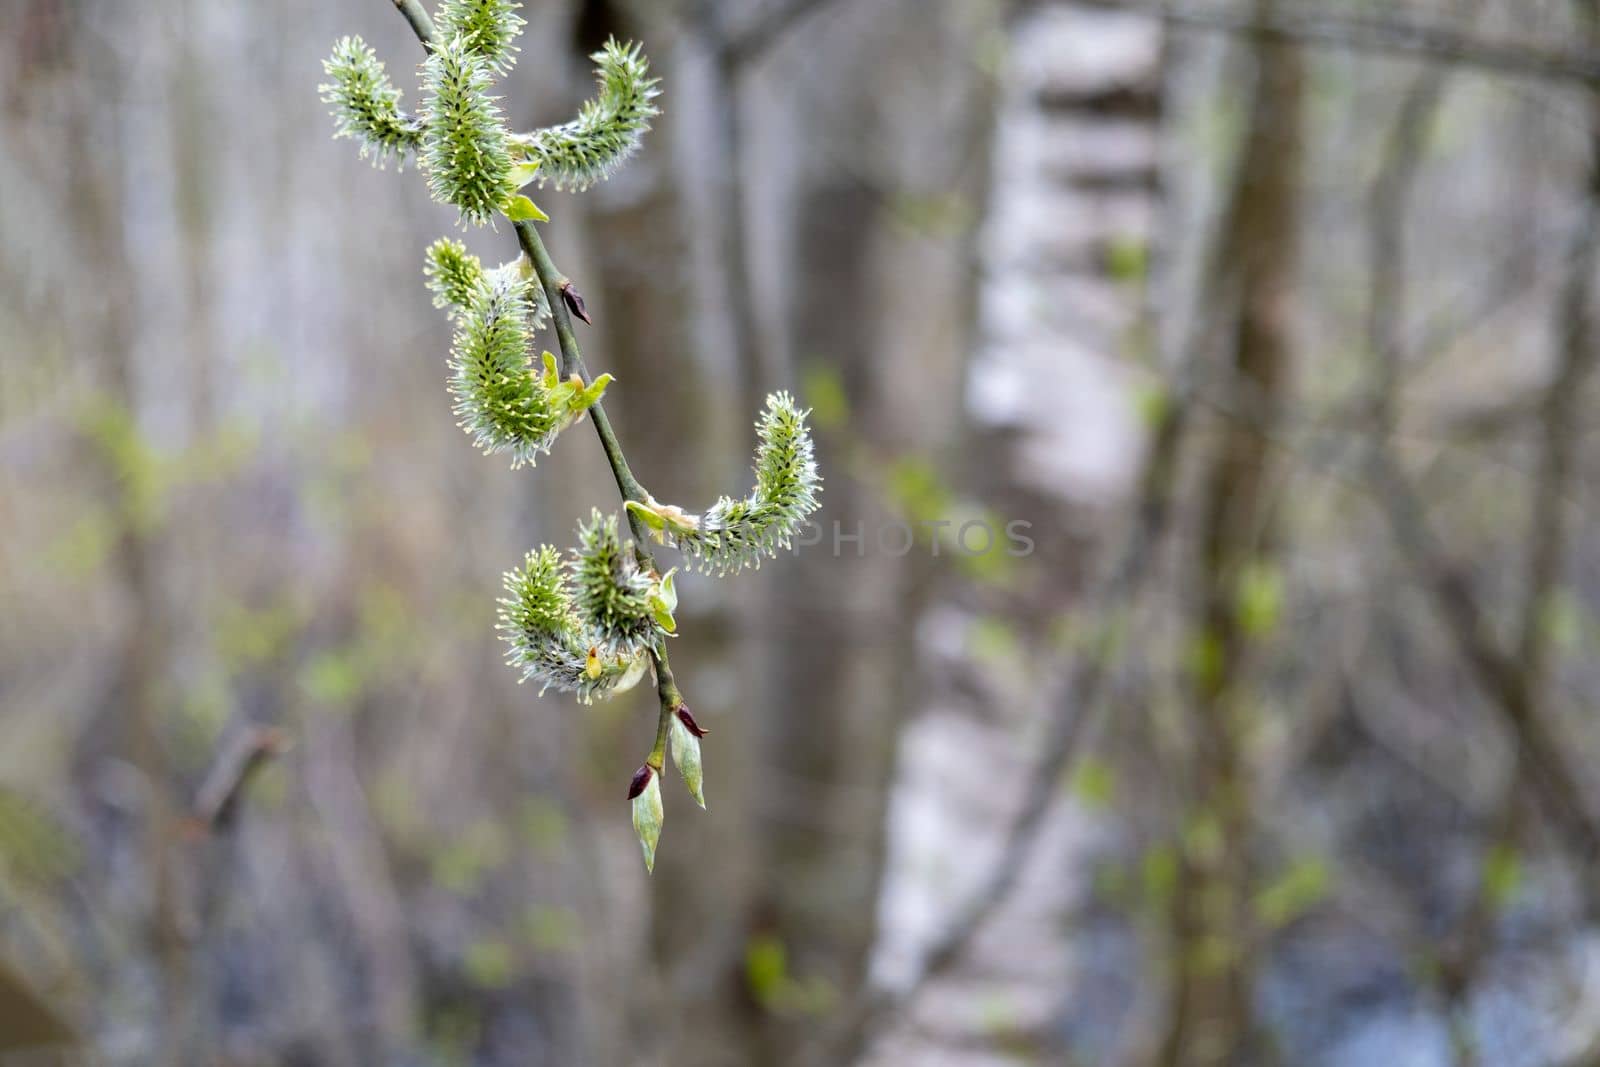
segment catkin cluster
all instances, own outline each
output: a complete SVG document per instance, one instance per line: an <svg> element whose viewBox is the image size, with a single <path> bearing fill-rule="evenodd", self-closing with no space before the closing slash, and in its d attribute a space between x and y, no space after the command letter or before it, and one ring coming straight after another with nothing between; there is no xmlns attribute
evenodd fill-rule
<svg viewBox="0 0 1600 1067"><path fill-rule="evenodd" d="M509 130L496 93L499 81L514 67L524 23L516 0L443 0L428 31L420 13L413 21L429 50L421 69L420 108L409 114L376 53L357 36L342 38L326 62L322 98L332 109L336 137L354 139L377 165L417 158L433 198L455 207L463 224L487 225L504 216L522 227L547 218L520 190L532 182L581 191L612 175L637 149L657 110L659 90L640 47L611 41L595 55L599 91L568 123L523 133ZM659 782L667 744L693 798L704 807L699 727L665 672L667 640L677 632L675 569L660 574L647 547L622 539L617 515L595 512L578 527L576 547L566 552L544 544L505 576L498 621L511 664L524 678L590 702L629 689L654 667L662 668L662 715L656 748L629 785L633 821L648 866L652 867L663 816ZM614 378L606 373L587 381L552 356L534 343L553 318L549 292L582 308L560 278L543 277L527 257L489 268L460 241L442 237L427 250L424 273L434 301L453 323L447 383L459 425L485 453L509 457L512 466L530 465L599 402ZM817 504L820 481L805 414L787 393L776 393L757 422L756 485L745 498L720 498L701 516L655 501L648 493L630 491L627 510L658 543L676 547L691 567L720 576L743 570L784 548Z"/></svg>

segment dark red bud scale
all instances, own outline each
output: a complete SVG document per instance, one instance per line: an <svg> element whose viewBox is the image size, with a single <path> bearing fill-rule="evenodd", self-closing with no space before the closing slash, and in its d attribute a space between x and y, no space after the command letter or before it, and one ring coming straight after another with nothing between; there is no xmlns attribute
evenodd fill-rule
<svg viewBox="0 0 1600 1067"><path fill-rule="evenodd" d="M707 730L699 726L687 705L681 704L676 707L675 712L680 721L690 733L699 739L707 735Z"/></svg>
<svg viewBox="0 0 1600 1067"><path fill-rule="evenodd" d="M649 784L654 770L647 764L640 766L635 772L629 785L628 799L632 800L639 796Z"/></svg>
<svg viewBox="0 0 1600 1067"><path fill-rule="evenodd" d="M560 286L560 293L570 313L592 327L592 321L586 310L586 305L584 300L569 280Z"/></svg>

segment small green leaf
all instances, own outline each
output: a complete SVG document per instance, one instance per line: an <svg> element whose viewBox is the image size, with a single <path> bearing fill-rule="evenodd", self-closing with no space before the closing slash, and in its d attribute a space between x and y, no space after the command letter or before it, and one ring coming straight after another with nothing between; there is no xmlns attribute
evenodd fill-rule
<svg viewBox="0 0 1600 1067"><path fill-rule="evenodd" d="M1134 238L1114 239L1106 245L1104 252L1106 270L1113 280L1121 282L1137 282L1143 279L1148 272L1149 252L1146 244Z"/></svg>
<svg viewBox="0 0 1600 1067"><path fill-rule="evenodd" d="M663 516L653 509L636 501L631 500L626 502L625 506L630 514L638 518L649 528L656 531L662 531L665 527L665 520Z"/></svg>
<svg viewBox="0 0 1600 1067"><path fill-rule="evenodd" d="M515 222L527 221L548 222L549 218L531 199L524 195L517 195L508 202L505 211L508 218Z"/></svg>
<svg viewBox="0 0 1600 1067"><path fill-rule="evenodd" d="M1240 625L1247 635L1254 638L1267 636L1275 630L1281 616L1284 596L1282 575L1278 570L1265 563L1254 563L1244 569L1239 581L1237 593L1237 613Z"/></svg>
<svg viewBox="0 0 1600 1067"><path fill-rule="evenodd" d="M575 410L583 411L593 406L601 400L607 388L615 379L611 373L603 373L594 379L590 385L577 394L573 403Z"/></svg>
<svg viewBox="0 0 1600 1067"><path fill-rule="evenodd" d="M1318 857L1313 856L1300 859L1281 873L1257 895L1255 902L1256 913L1269 928L1280 928L1300 917L1324 899L1328 892L1332 875L1325 861Z"/></svg>
<svg viewBox="0 0 1600 1067"><path fill-rule="evenodd" d="M1072 790L1085 807L1091 810L1102 810L1110 806L1115 796L1116 776L1114 769L1102 762L1087 757L1081 764L1072 781Z"/></svg>
<svg viewBox="0 0 1600 1067"><path fill-rule="evenodd" d="M779 992L789 981L787 954L783 943L771 935L761 935L752 939L746 947L745 962L746 980L752 993L759 1002L768 1003L775 999Z"/></svg>
<svg viewBox="0 0 1600 1067"><path fill-rule="evenodd" d="M1141 860L1141 879L1144 892L1152 901L1163 902L1168 901L1178 885L1180 874L1179 858L1174 848L1167 844L1154 845L1145 852Z"/></svg>
<svg viewBox="0 0 1600 1067"><path fill-rule="evenodd" d="M823 430L836 429L848 423L850 412L850 404L843 380L837 368L823 364L811 364L804 372L803 394L807 403L811 406L815 425Z"/></svg>
<svg viewBox="0 0 1600 1067"><path fill-rule="evenodd" d="M675 567L658 584L651 594L650 603L656 621L666 633L676 633L676 625L674 615L678 602L678 598L675 588Z"/></svg>
<svg viewBox="0 0 1600 1067"><path fill-rule="evenodd" d="M515 962L509 946L496 941L482 940L470 945L463 960L465 973L473 983L485 989L500 989L508 985L514 976Z"/></svg>
<svg viewBox="0 0 1600 1067"><path fill-rule="evenodd" d="M664 541L664 533L670 529L675 536L698 530L700 522L699 517L685 513L682 509L674 505L664 505L651 500L646 503L628 501L625 505L631 515L640 519L652 532L658 543Z"/></svg>
<svg viewBox="0 0 1600 1067"><path fill-rule="evenodd" d="M537 161L516 163L513 167L511 174L517 188L524 187L536 178L541 164ZM528 199L524 197L520 199Z"/></svg>
<svg viewBox="0 0 1600 1067"><path fill-rule="evenodd" d="M1484 888L1490 902L1495 910L1502 910L1513 901L1523 882L1523 867L1519 856L1514 847L1500 842L1494 846L1485 858L1483 874Z"/></svg>

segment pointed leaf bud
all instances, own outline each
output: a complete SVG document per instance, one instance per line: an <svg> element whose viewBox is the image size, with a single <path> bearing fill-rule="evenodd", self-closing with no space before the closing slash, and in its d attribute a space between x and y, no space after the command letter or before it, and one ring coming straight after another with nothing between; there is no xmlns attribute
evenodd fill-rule
<svg viewBox="0 0 1600 1067"><path fill-rule="evenodd" d="M700 739L704 732L694 722L686 707L681 705L676 709L670 733L670 745L672 757L691 795L702 808L706 807L703 791L703 775Z"/></svg>
<svg viewBox="0 0 1600 1067"><path fill-rule="evenodd" d="M647 870L653 872L654 859L664 818L664 810L661 797L658 775L646 764L636 771L630 789L632 804L632 822L642 850Z"/></svg>

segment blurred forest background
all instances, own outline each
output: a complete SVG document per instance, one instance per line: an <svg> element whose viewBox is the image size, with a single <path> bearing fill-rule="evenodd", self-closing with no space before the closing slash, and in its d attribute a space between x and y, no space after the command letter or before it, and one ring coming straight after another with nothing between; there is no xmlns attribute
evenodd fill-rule
<svg viewBox="0 0 1600 1067"><path fill-rule="evenodd" d="M1600 237L1600 5L1594 0L552 0L534 3L504 104L516 129L563 120L591 90L587 55L610 34L642 40L666 91L644 156L586 196L539 195L554 255L589 300L588 364L619 376L607 403L638 475L659 498L693 505L747 485L752 419L767 389L794 388L814 410L825 479L822 543L729 582L685 579L673 659L707 738L708 814L672 780L657 872L644 874L622 794L655 722L647 691L587 709L516 685L492 625L501 572L616 494L591 435L570 433L534 474L479 455L454 424L444 386L448 327L422 287L422 249L455 224L412 173L377 172L337 142L316 88L335 37L364 35L414 102L419 46L391 4L377 0L0 0L0 1064L435 1065L1246 1065L1576 1067L1600 1061L1600 531L1595 528L1595 278ZM958 531L1022 520L1036 550L1014 555ZM514 256L506 227L468 235L490 263Z"/></svg>

